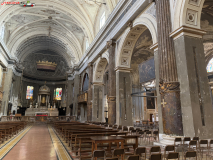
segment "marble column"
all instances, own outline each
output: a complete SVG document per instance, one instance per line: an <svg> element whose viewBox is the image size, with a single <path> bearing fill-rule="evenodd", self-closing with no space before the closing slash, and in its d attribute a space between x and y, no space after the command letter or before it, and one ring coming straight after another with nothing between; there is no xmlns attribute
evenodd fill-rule
<svg viewBox="0 0 213 160"><path fill-rule="evenodd" d="M170 34L174 39L175 49L177 64L178 78L180 82L180 87L181 91L180 95L181 99L181 104L183 115L183 124L184 136L191 136L189 137L197 136L203 139L209 139L213 137L213 124L212 126L213 118L213 112L211 99L209 86L209 82L207 76L205 57L202 35L206 33L202 30L190 27L183 26Z"/></svg>
<svg viewBox="0 0 213 160"><path fill-rule="evenodd" d="M180 100L180 84L178 81L176 62L173 39L171 38L169 34L171 33L172 29L171 19L170 6L170 1L168 0L156 0L157 23L158 33L158 39L159 73L159 80L160 78L159 85L160 85L159 89L161 96L162 107L161 108L162 112L163 128L163 133L170 135L178 135L183 136L182 114Z"/></svg>
<svg viewBox="0 0 213 160"><path fill-rule="evenodd" d="M103 83L93 83L93 100L92 121L102 122L102 113L104 112L103 109Z"/></svg>
<svg viewBox="0 0 213 160"><path fill-rule="evenodd" d="M107 46L109 55L109 81L108 104L108 122L109 124L114 125L116 122L116 80L115 63L115 50L116 44L114 40L111 40L107 42Z"/></svg>
<svg viewBox="0 0 213 160"><path fill-rule="evenodd" d="M74 99L73 104L73 115L77 117L78 105L78 101L79 87L79 81L80 83L79 75L77 74L75 74L74 83L74 96L73 101Z"/></svg>
<svg viewBox="0 0 213 160"><path fill-rule="evenodd" d="M130 73L130 69L126 68L116 68L116 124L127 126L131 126L133 125L132 112L132 108L131 101L132 103L131 92L131 84ZM109 116L110 118L110 115Z"/></svg>
<svg viewBox="0 0 213 160"><path fill-rule="evenodd" d="M93 84L92 86L93 80L93 64L91 61L88 65L89 71L89 81L88 94L87 109L87 121L92 121L92 105L93 91Z"/></svg>
<svg viewBox="0 0 213 160"><path fill-rule="evenodd" d="M1 115L7 116L8 104L10 96L10 92L11 88L12 80L13 73L12 68L7 68L7 73L4 74L6 74L5 76L4 87L3 92L3 96L1 108Z"/></svg>
<svg viewBox="0 0 213 160"><path fill-rule="evenodd" d="M67 104L66 115L70 115L71 117L70 112L70 106L73 100L72 99L72 95L73 89L72 85L73 81L69 80L67 82L67 97L66 102L67 102L66 106Z"/></svg>

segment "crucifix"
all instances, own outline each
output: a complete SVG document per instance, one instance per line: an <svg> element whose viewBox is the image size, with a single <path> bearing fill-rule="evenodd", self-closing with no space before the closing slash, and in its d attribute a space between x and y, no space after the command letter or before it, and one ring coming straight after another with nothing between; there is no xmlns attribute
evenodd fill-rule
<svg viewBox="0 0 213 160"><path fill-rule="evenodd" d="M167 102L165 102L163 98L163 103L162 101L161 106L162 104L165 109L165 104L166 106Z"/></svg>

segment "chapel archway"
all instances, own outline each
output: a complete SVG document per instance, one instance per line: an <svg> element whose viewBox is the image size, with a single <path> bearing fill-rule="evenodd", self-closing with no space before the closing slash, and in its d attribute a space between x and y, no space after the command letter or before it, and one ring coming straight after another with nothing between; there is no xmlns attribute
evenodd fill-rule
<svg viewBox="0 0 213 160"><path fill-rule="evenodd" d="M104 53L97 61L95 64L94 74L93 81L94 93L94 97L93 102L94 100L93 106L93 110L94 120L99 121L97 120L104 122L108 122L108 101L107 103L108 95L108 53Z"/></svg>
<svg viewBox="0 0 213 160"><path fill-rule="evenodd" d="M155 104L157 99L153 97L156 96L156 92L152 90L150 93L146 93L145 86L150 88L151 84L155 91L155 77L154 56L154 51L150 49L150 45L151 46L156 43L156 36L153 28L149 29L144 25L135 23L135 26L131 29L126 31L126 37L120 40L118 56L117 65L117 69L119 72L118 77L115 79L119 78L119 84L115 83L121 87L125 87L119 94L118 100L121 106L117 107L117 111L120 111L120 115L117 119L117 123L124 125L130 125L134 123L142 123L142 120L153 120L150 116L151 114L156 115ZM147 110L147 103L149 104L152 103L152 107ZM150 97L150 102L146 102L148 98L146 96ZM142 67L146 67L143 70ZM126 73L120 73L124 71ZM141 72L142 76L139 76ZM142 80L141 82L141 78L145 78ZM149 74L153 74L150 76ZM147 76L149 77L142 77ZM131 113L133 114L126 114Z"/></svg>

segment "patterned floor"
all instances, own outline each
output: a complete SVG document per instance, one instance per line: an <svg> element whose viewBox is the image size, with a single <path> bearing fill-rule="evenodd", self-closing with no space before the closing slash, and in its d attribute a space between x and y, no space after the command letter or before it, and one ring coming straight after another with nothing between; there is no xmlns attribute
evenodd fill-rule
<svg viewBox="0 0 213 160"><path fill-rule="evenodd" d="M45 124L34 124L33 126L29 126L27 127L17 135L14 136L0 145L0 159L7 160L13 160L11 159L18 160L78 160L80 159L78 155L76 155L76 152L72 152L70 147L68 147L68 145L60 136L56 134L56 131L52 127ZM149 152L150 147L154 144L145 140L139 140L140 147L141 146L143 146L147 148L147 152ZM91 155L91 152L86 152L81 154L83 155L81 156L87 156ZM205 157L201 158L201 156L199 156L198 160L203 160L207 158ZM128 151L134 153L133 148ZM110 158L111 155L106 156ZM125 156L126 160L128 156ZM208 160L210 160L210 158L207 159ZM129 142L132 143L132 141Z"/></svg>

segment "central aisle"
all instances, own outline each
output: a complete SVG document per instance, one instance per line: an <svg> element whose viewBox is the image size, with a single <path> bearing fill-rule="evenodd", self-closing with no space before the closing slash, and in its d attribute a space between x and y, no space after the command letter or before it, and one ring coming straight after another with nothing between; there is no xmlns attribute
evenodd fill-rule
<svg viewBox="0 0 213 160"><path fill-rule="evenodd" d="M15 146L6 156L3 160L13 160L11 159L18 160L57 160L57 158L55 150L51 140L47 125L43 124L35 125L29 130L29 131Z"/></svg>

